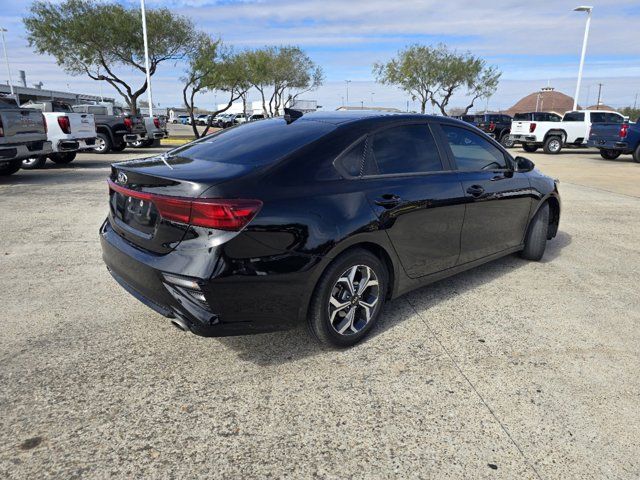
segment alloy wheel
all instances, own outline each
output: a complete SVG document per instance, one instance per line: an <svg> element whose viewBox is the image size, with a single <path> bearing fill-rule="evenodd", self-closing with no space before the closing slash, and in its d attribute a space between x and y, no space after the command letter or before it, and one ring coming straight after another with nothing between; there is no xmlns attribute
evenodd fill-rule
<svg viewBox="0 0 640 480"><path fill-rule="evenodd" d="M340 335L351 335L359 332L367 325L372 318L376 307L380 299L380 287L378 277L371 267L364 265L355 265L346 270L339 278L332 289L329 300L328 310L330 326Z"/></svg>
<svg viewBox="0 0 640 480"><path fill-rule="evenodd" d="M98 152L102 152L105 150L106 146L106 141L102 138L98 137L96 140L96 145L94 149L94 150Z"/></svg>
<svg viewBox="0 0 640 480"><path fill-rule="evenodd" d="M549 142L549 147L548 147L551 152L556 152L560 150L561 144L559 140L555 139Z"/></svg>

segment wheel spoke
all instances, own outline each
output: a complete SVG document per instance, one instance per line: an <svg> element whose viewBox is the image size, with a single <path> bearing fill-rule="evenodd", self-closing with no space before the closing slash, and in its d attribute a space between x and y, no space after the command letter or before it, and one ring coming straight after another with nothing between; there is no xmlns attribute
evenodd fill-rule
<svg viewBox="0 0 640 480"><path fill-rule="evenodd" d="M373 301L369 302L365 302L364 300L359 301L359 305L363 310L365 314L365 317L367 324L371 318L374 309L377 304L378 300L377 296Z"/></svg>
<svg viewBox="0 0 640 480"><path fill-rule="evenodd" d="M347 330L352 327L354 318L355 316L355 309L351 309L343 319L336 327L337 332L341 334L342 334Z"/></svg>
<svg viewBox="0 0 640 480"><path fill-rule="evenodd" d="M330 299L330 303L333 308L331 311L330 316L330 321L333 325L333 323L338 312L339 312L343 310L348 306L350 305L350 302L342 302L337 299L333 296L331 296Z"/></svg>
<svg viewBox="0 0 640 480"><path fill-rule="evenodd" d="M378 281L372 273L372 271L369 267L365 267L365 273L360 281L360 282L357 294L362 296L366 290L370 287L378 285Z"/></svg>
<svg viewBox="0 0 640 480"><path fill-rule="evenodd" d="M338 281L346 284L349 291L351 295L355 295L354 280L355 276L359 267L354 266L343 274L343 275Z"/></svg>

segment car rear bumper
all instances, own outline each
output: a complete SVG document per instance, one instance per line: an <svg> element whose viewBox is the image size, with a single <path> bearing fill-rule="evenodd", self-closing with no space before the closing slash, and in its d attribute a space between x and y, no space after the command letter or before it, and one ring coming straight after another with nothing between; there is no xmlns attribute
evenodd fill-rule
<svg viewBox="0 0 640 480"><path fill-rule="evenodd" d="M625 152L630 152L632 150L627 142L623 142L610 140L609 141L601 140L588 140L587 146L592 147L599 148L597 149L613 150Z"/></svg>
<svg viewBox="0 0 640 480"><path fill-rule="evenodd" d="M517 134L512 134L511 133L510 138L513 142L520 143L539 143L536 136L535 135Z"/></svg>
<svg viewBox="0 0 640 480"><path fill-rule="evenodd" d="M214 261L209 269L204 267L198 275L182 275L188 268L196 263L201 265L216 257L215 253L199 251L191 258L193 250L175 251L162 255L145 252L133 246L117 234L106 219L99 232L104 261L109 271L116 281L134 297L164 317L181 320L192 332L202 336L226 336L265 332L290 328L298 324L302 305L309 298L300 291L307 284L308 272L282 276L278 278L252 274L222 274L216 278L212 278L213 271L223 270L220 266L221 260Z"/></svg>
<svg viewBox="0 0 640 480"><path fill-rule="evenodd" d="M58 141L58 143L53 146L53 152L72 152L76 151L81 150L91 149L95 147L96 138L94 136L93 138L71 139L66 139Z"/></svg>
<svg viewBox="0 0 640 480"><path fill-rule="evenodd" d="M39 141L35 142L28 142L20 144L8 145L0 145L0 161L23 159L42 156L45 156L53 152L52 145L50 141Z"/></svg>

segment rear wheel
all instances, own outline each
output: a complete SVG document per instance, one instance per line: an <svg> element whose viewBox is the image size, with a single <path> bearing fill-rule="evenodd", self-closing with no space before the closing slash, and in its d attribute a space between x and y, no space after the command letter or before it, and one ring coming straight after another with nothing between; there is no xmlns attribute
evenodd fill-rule
<svg viewBox="0 0 640 480"><path fill-rule="evenodd" d="M639 144L634 151L633 156L633 160L636 162L640 163L640 144Z"/></svg>
<svg viewBox="0 0 640 480"><path fill-rule="evenodd" d="M93 149L96 153L101 154L106 154L110 152L112 148L112 144L110 138L105 134L101 133L97 133L96 144L95 148Z"/></svg>
<svg viewBox="0 0 640 480"><path fill-rule="evenodd" d="M49 157L54 163L59 164L67 164L71 162L76 158L76 153L78 152L66 152L64 153L55 153L50 155Z"/></svg>
<svg viewBox="0 0 640 480"><path fill-rule="evenodd" d="M123 141L119 144L113 145L111 148L111 150L115 152L119 152L124 151L127 146L127 143Z"/></svg>
<svg viewBox="0 0 640 480"><path fill-rule="evenodd" d="M601 149L600 152L601 157L608 160L612 160L616 159L621 155L620 151L605 149Z"/></svg>
<svg viewBox="0 0 640 480"><path fill-rule="evenodd" d="M22 160L13 160L11 161L4 161L0 162L0 176L6 176L11 175L17 172L22 166Z"/></svg>
<svg viewBox="0 0 640 480"><path fill-rule="evenodd" d="M562 138L557 136L550 136L545 140L544 144L543 149L546 154L559 154L562 149Z"/></svg>
<svg viewBox="0 0 640 480"><path fill-rule="evenodd" d="M521 257L525 259L536 261L540 260L543 256L546 248L547 236L549 225L549 207L548 203L544 203L540 208L530 223L525 239L525 244L524 248L520 253Z"/></svg>
<svg viewBox="0 0 640 480"><path fill-rule="evenodd" d="M506 132L508 133L503 134L500 140L500 143L506 148L512 148L514 145L514 140L513 142L511 135L510 137L510 133Z"/></svg>
<svg viewBox="0 0 640 480"><path fill-rule="evenodd" d="M539 147L535 145L531 144L523 144L522 147L526 152L532 153L537 151Z"/></svg>
<svg viewBox="0 0 640 480"><path fill-rule="evenodd" d="M22 168L30 170L31 169L38 169L43 168L46 163L47 157L45 156L39 156L37 157L33 157L22 160Z"/></svg>
<svg viewBox="0 0 640 480"><path fill-rule="evenodd" d="M311 332L322 343L336 347L349 347L356 344L366 336L378 320L386 295L388 280L388 274L385 266L376 256L366 250L355 249L346 252L334 260L323 274L317 285L312 297L308 319Z"/></svg>

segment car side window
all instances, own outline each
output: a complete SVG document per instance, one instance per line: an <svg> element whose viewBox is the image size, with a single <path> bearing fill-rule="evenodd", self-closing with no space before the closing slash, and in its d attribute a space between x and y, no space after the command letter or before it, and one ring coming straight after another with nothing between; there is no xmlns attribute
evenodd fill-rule
<svg viewBox="0 0 640 480"><path fill-rule="evenodd" d="M613 113L606 113L605 115L605 119L607 123L617 123L619 124L624 123L624 117L620 115Z"/></svg>
<svg viewBox="0 0 640 480"><path fill-rule="evenodd" d="M339 156L336 165L347 174L352 177L357 177L361 175L362 166L365 152L366 140L363 138L345 152Z"/></svg>
<svg viewBox="0 0 640 480"><path fill-rule="evenodd" d="M594 123L605 123L606 121L606 114L603 112L592 112L591 115L591 122Z"/></svg>
<svg viewBox="0 0 640 480"><path fill-rule="evenodd" d="M427 124L412 124L388 128L374 134L371 140L371 157L373 165L377 168L377 173L382 175L391 174L422 173L442 171L443 166L435 140Z"/></svg>
<svg viewBox="0 0 640 480"><path fill-rule="evenodd" d="M500 170L508 168L506 158L502 151L495 146L486 139L477 134L466 129L449 125L441 125L446 136L456 162L458 170L465 171Z"/></svg>

